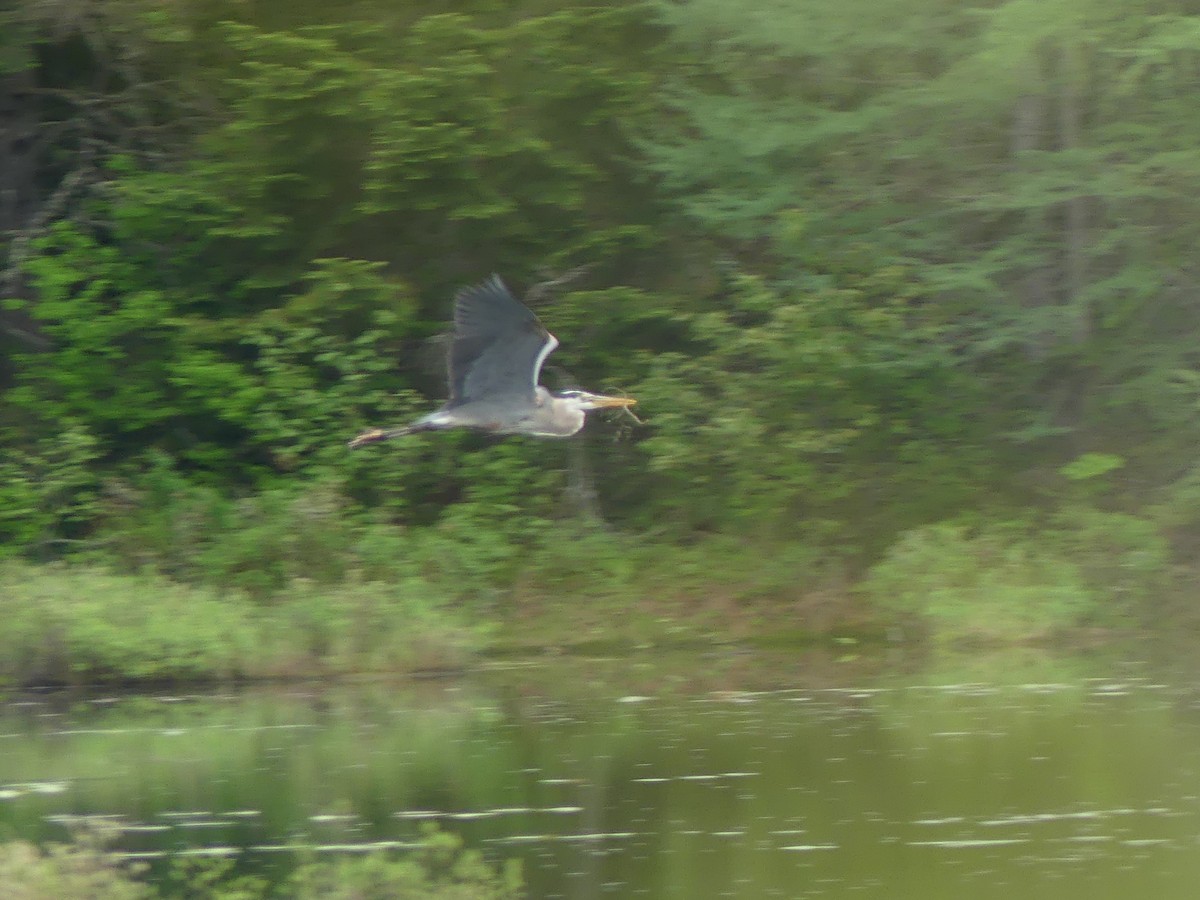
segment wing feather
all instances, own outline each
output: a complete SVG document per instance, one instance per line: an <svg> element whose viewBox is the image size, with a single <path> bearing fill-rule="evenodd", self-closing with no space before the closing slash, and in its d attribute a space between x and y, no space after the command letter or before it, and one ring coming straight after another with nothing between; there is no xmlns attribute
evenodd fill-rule
<svg viewBox="0 0 1200 900"><path fill-rule="evenodd" d="M491 396L520 396L532 403L541 367L558 342L542 325L534 313L514 298L497 275L482 284L461 290L455 298L454 331L449 356L450 405L458 405Z"/></svg>

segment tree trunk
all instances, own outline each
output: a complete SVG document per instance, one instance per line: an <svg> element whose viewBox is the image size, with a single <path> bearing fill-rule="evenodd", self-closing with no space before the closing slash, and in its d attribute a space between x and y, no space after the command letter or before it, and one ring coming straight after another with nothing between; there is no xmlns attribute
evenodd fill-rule
<svg viewBox="0 0 1200 900"><path fill-rule="evenodd" d="M1032 91L1018 98L1014 111L1010 142L1014 173L1018 179L1025 168L1022 155L1039 148L1044 127L1046 99L1043 93ZM1052 303L1052 274L1049 265L1035 265L1018 280L1019 301L1024 308L1044 308ZM1051 336L1043 331L1029 333L1026 339L1026 352L1034 359L1044 359L1050 349ZM1027 213L1024 227L1032 234L1040 234L1046 230L1045 213L1036 207Z"/></svg>
<svg viewBox="0 0 1200 900"><path fill-rule="evenodd" d="M1065 202L1064 225L1063 302L1073 311L1071 340L1077 345L1085 343L1091 336L1091 317L1088 305L1084 299L1087 273L1086 268L1087 211L1086 198L1080 193ZM1078 47L1068 38L1062 48L1060 56L1060 85L1058 110L1060 150L1069 151L1080 147L1081 121L1080 79L1081 73Z"/></svg>
<svg viewBox="0 0 1200 900"><path fill-rule="evenodd" d="M35 142L37 135L37 119L33 70L19 70L0 77L0 241L8 248L0 257L0 299L23 296L25 292L20 266L26 247L26 231L35 220L37 211ZM36 331L36 327L24 312L0 308L0 336L15 339L22 348L44 346L46 342ZM0 379L5 376L0 367Z"/></svg>
<svg viewBox="0 0 1200 900"><path fill-rule="evenodd" d="M603 524L594 477L588 462L584 437L580 435L568 440L568 473L567 498L575 514L591 522Z"/></svg>
<svg viewBox="0 0 1200 900"><path fill-rule="evenodd" d="M34 201L35 165L33 150L36 126L34 111L32 72L26 70L0 76L0 233L8 235L22 227L29 218Z"/></svg>

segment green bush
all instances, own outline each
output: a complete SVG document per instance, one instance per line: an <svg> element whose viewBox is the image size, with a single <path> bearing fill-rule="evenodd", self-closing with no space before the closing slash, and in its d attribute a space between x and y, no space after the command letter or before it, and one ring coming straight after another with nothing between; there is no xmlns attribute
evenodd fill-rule
<svg viewBox="0 0 1200 900"><path fill-rule="evenodd" d="M0 683L64 682L69 683L120 680L182 680L236 677L246 672L252 654L260 653L258 626L238 598L224 598L207 589L183 585L152 575L119 575L94 567L39 567L13 561L0 566L0 613L6 626L0 632Z"/></svg>
<svg viewBox="0 0 1200 900"><path fill-rule="evenodd" d="M518 860L511 860L499 871L484 860L478 851L462 849L462 840L458 836L440 832L432 827L425 831L419 848L410 855L394 858L381 853L309 863L298 868L291 879L287 895L302 900L513 900L523 895L521 873Z"/></svg>
<svg viewBox="0 0 1200 900"><path fill-rule="evenodd" d="M92 566L35 566L11 560L0 567L0 613L6 626L0 632L0 687L7 684L217 680L358 672L395 672L460 667L484 644L489 629L439 598L439 589L416 576L386 582L353 578L334 586L295 578L265 604L236 593L219 594L212 588L181 584L153 574L123 575Z"/></svg>
<svg viewBox="0 0 1200 900"><path fill-rule="evenodd" d="M97 897L106 900L150 900L158 895L152 888L136 879L139 869L118 864L105 855L97 839L84 836L71 845L50 845L43 848L26 841L16 841L0 844L0 893L8 900L92 900Z"/></svg>
<svg viewBox="0 0 1200 900"><path fill-rule="evenodd" d="M160 897L205 897L214 900L265 900L272 897L299 900L515 900L524 895L519 862L511 859L501 867L492 866L476 850L464 850L461 838L429 826L415 849L401 855L380 851L354 856L301 859L285 883L276 886L258 875L238 875L232 861L176 857L161 890L145 881L149 873L143 864L121 863L106 852L104 835L82 834L69 844L53 844L43 847L22 840L0 844L0 891L6 900L149 900Z"/></svg>
<svg viewBox="0 0 1200 900"><path fill-rule="evenodd" d="M1010 642L1037 640L1081 623L1098 609L1097 593L1090 588L1077 563L1019 529L994 526L974 531L962 525L943 523L911 531L903 535L870 571L862 586L870 599L882 608L926 622L937 640L975 639Z"/></svg>
<svg viewBox="0 0 1200 900"><path fill-rule="evenodd" d="M520 561L519 544L533 539L532 521L510 512L508 518L480 503L452 504L434 525L405 527L354 516L340 480L335 477L269 487L234 500L212 488L194 485L172 469L153 468L139 479L121 486L106 529L104 556L126 570L154 569L177 580L241 592L265 603L288 592L296 581L332 586L361 581L401 581L418 578L443 599L467 601L494 594L498 585L509 583Z"/></svg>
<svg viewBox="0 0 1200 900"><path fill-rule="evenodd" d="M302 580L293 581L279 599L264 611L264 621L275 645L287 652L307 671L336 672L391 672L457 668L463 666L484 644L489 626L472 621L467 614L440 600L437 588L414 576L395 582L351 580L333 587Z"/></svg>
<svg viewBox="0 0 1200 900"><path fill-rule="evenodd" d="M53 439L35 448L26 447L19 452L12 452L0 442L0 536L0 556L6 556L22 547L43 554L48 550L56 552L71 541L61 536L77 534L97 517L99 508L94 473L90 470L98 455L96 437L84 426L74 421L58 422Z"/></svg>
<svg viewBox="0 0 1200 900"><path fill-rule="evenodd" d="M106 555L125 569L153 568L177 580L202 583L263 598L276 593L294 579L303 578L325 583L342 582L351 563L350 547L355 537L353 521L342 514L345 503L335 482L321 479L300 485L272 487L235 499L214 489L191 483L162 460L138 478L126 483L110 485L110 511L105 548Z"/></svg>
<svg viewBox="0 0 1200 900"><path fill-rule="evenodd" d="M1150 519L1125 513L1105 511L1086 506L1067 506L1054 516L1049 537L1057 550L1078 565L1082 577L1097 596L1103 597L1109 615L1123 616L1131 612L1135 605L1148 599L1163 586L1170 562L1170 546L1159 525Z"/></svg>

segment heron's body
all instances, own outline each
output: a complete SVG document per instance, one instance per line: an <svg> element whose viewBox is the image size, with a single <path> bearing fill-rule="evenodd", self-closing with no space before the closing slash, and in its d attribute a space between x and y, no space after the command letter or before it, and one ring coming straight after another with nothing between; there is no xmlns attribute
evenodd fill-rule
<svg viewBox="0 0 1200 900"><path fill-rule="evenodd" d="M349 443L353 447L423 431L463 427L499 434L523 434L542 437L569 437L583 428L586 410L609 407L628 407L636 401L578 391L565 391L554 394L538 384L542 363L559 344L529 309L512 297L497 275L480 285L460 291L455 300L454 330L448 359L450 398L443 407L402 428L391 430L371 429Z"/></svg>
<svg viewBox="0 0 1200 900"><path fill-rule="evenodd" d="M491 401L471 401L455 406L447 406L417 420L408 427L409 432L459 427L463 427L500 434L523 434L545 437L568 437L580 431L585 423L585 413L567 400L555 397L545 387L537 386L533 406L526 405L523 400L508 407L509 415L503 415L500 406Z"/></svg>

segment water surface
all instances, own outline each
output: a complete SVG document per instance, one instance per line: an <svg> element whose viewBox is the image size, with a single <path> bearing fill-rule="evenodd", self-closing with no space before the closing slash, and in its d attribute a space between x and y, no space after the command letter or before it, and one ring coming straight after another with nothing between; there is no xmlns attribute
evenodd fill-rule
<svg viewBox="0 0 1200 900"><path fill-rule="evenodd" d="M722 897L1011 898L1194 898L1200 879L1200 689L1186 678L1156 679L1144 666L1029 657L898 673L880 661L840 662L810 655L730 653L675 659L574 660L512 664L458 679L327 689L315 687L179 696L23 697L0 710L0 826L6 834L42 839L62 837L73 823L104 816L122 829L118 851L152 859L163 852L227 853L266 870L289 865L291 847L346 853L380 845L402 851L427 820L456 831L494 858L520 856L533 897Z"/></svg>

